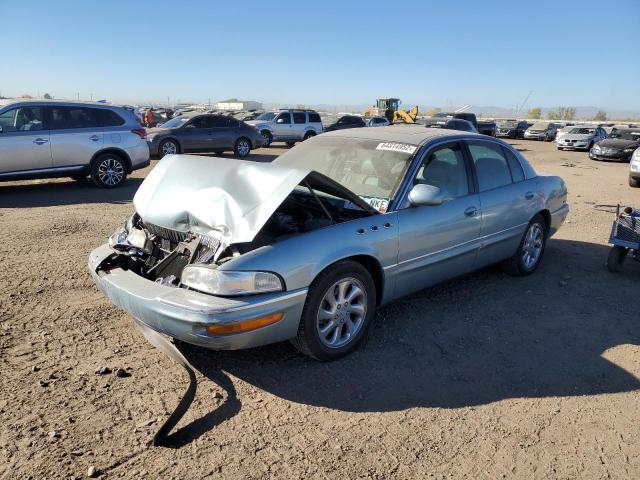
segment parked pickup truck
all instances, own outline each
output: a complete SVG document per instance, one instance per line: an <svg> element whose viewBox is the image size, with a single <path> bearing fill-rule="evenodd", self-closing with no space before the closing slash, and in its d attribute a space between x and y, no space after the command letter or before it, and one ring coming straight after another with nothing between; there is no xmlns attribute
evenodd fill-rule
<svg viewBox="0 0 640 480"><path fill-rule="evenodd" d="M479 133L491 136L496 136L496 123L493 121L478 121L476 116L474 113L464 112L454 112L450 113L440 112L430 117L426 118L425 122L427 126L438 125L443 126L449 119L454 118L466 120L470 122L475 126Z"/></svg>

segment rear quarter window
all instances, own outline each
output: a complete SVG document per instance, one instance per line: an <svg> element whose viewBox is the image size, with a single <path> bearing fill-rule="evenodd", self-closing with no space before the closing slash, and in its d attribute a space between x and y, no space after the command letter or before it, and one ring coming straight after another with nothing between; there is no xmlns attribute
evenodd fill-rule
<svg viewBox="0 0 640 480"><path fill-rule="evenodd" d="M525 176L524 171L520 162L511 151L503 147L503 150L507 159L511 172L514 183L519 182L525 180Z"/></svg>
<svg viewBox="0 0 640 480"><path fill-rule="evenodd" d="M312 123L321 123L321 119L319 114L314 112L311 112L308 114L309 118L309 122Z"/></svg>
<svg viewBox="0 0 640 480"><path fill-rule="evenodd" d="M126 123L125 119L115 112L111 110L105 109L93 109L98 120L98 125L102 127L111 127L120 126Z"/></svg>

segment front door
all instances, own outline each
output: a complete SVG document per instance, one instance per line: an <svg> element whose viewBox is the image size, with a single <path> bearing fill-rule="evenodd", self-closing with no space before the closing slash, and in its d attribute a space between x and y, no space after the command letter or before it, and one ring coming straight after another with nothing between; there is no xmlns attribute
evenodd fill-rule
<svg viewBox="0 0 640 480"><path fill-rule="evenodd" d="M431 206L411 206L406 199L398 213L399 235L399 249L396 291L397 295L404 295L472 270L475 265L475 261L481 227L481 215L479 197L474 192L473 184L463 149L459 141L434 147L427 153L413 180L413 185L421 183L435 186L441 189L443 197L443 204Z"/></svg>
<svg viewBox="0 0 640 480"><path fill-rule="evenodd" d="M206 116L202 115L194 118L180 129L179 137L184 152L202 152L214 150L213 143L213 133L211 116Z"/></svg>
<svg viewBox="0 0 640 480"><path fill-rule="evenodd" d="M285 140L293 138L293 126L292 122L291 113L287 112L281 112L276 119L274 123L273 131L273 135L275 139Z"/></svg>
<svg viewBox="0 0 640 480"><path fill-rule="evenodd" d="M12 108L0 115L0 125L3 129L0 133L0 174L31 170L51 168L52 162L49 130L44 130L43 113L42 107L34 106Z"/></svg>

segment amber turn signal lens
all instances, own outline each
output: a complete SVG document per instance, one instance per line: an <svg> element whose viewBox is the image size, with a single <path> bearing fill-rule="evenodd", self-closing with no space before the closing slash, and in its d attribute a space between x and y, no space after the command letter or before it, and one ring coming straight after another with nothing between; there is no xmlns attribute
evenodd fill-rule
<svg viewBox="0 0 640 480"><path fill-rule="evenodd" d="M257 329L277 322L281 320L284 315L280 312L273 314L241 322L215 325L209 325L206 329L208 334L232 334L245 332Z"/></svg>

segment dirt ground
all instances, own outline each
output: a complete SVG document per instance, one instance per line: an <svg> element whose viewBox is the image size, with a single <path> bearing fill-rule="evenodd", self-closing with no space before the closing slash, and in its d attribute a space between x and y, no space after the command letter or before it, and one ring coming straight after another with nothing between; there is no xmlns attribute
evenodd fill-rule
<svg viewBox="0 0 640 480"><path fill-rule="evenodd" d="M199 388L196 399L172 436L170 448L148 446L156 429L173 409L187 386L185 371L143 340L126 314L113 306L95 288L86 269L87 255L132 213L131 197L149 169L136 172L122 188L110 192L67 179L0 183L0 466L0 479L85 478L91 465L102 478L427 478L640 478L640 307L640 264L629 262L621 274L611 275L604 267L613 206L619 202L640 206L640 191L627 186L628 165L592 162L584 152L558 152L552 143L514 141L539 172L561 175L567 181L572 211L566 224L550 242L542 265L532 277L512 278L493 267L422 292L380 310L368 341L353 356L325 365L300 356L288 343L239 352L213 352L187 347L183 352L198 369ZM102 367L128 369L129 377L94 373ZM267 161L284 150L276 148L259 151L255 159Z"/></svg>

